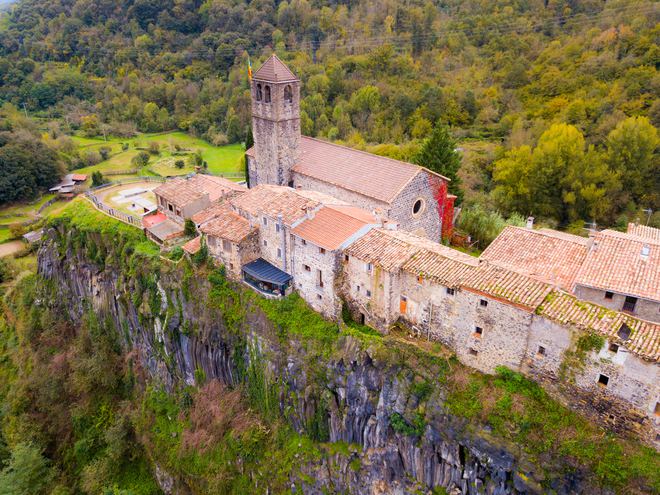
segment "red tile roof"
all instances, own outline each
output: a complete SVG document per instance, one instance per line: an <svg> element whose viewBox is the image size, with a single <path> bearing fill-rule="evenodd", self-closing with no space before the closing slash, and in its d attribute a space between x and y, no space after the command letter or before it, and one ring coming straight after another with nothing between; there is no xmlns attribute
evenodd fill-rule
<svg viewBox="0 0 660 495"><path fill-rule="evenodd" d="M559 323L572 325L582 330L595 331L607 337L608 340L619 343L629 350L648 360L657 361L660 357L660 325L637 319L623 313L606 309L595 304L580 300L575 297L559 291L552 291L536 312L540 315L546 317ZM621 340L617 335L623 322L633 331L627 341Z"/></svg>
<svg viewBox="0 0 660 495"><path fill-rule="evenodd" d="M77 182L86 181L87 179L87 175L85 174L72 174L71 179L72 177L72 180Z"/></svg>
<svg viewBox="0 0 660 495"><path fill-rule="evenodd" d="M288 187L271 185L258 185L241 195L231 199L232 205L238 210L254 216L265 215L276 220L280 214L285 225L292 225L307 216L307 210L313 210L321 206L321 202L315 199L311 199L302 194L298 194L297 191Z"/></svg>
<svg viewBox="0 0 660 495"><path fill-rule="evenodd" d="M155 194L176 205L181 207L199 198L208 193L210 202L214 202L232 192L245 192L246 188L231 181L220 177L208 175L198 174L188 178L178 178L167 182L159 186L153 190Z"/></svg>
<svg viewBox="0 0 660 495"><path fill-rule="evenodd" d="M305 220L292 230L292 233L317 246L330 250L335 250L341 247L354 236L371 224L376 224L376 219L366 211L351 207L324 206L314 214L313 218Z"/></svg>
<svg viewBox="0 0 660 495"><path fill-rule="evenodd" d="M575 279L575 284L602 290L610 291L647 299L660 301L660 244L647 239L629 234L608 230L604 230L593 235L591 245L585 260Z"/></svg>
<svg viewBox="0 0 660 495"><path fill-rule="evenodd" d="M398 270L408 259L420 249L403 240L398 239L392 235L389 231L382 229L373 229L348 247L345 252L348 256L353 256L367 263L372 263L388 271Z"/></svg>
<svg viewBox="0 0 660 495"><path fill-rule="evenodd" d="M585 259L588 249L589 239L548 229L536 230L511 226L507 226L482 254L480 258L489 262L518 272L551 284L555 284L564 289L570 291L577 273Z"/></svg>
<svg viewBox="0 0 660 495"><path fill-rule="evenodd" d="M425 169L416 165L369 153L308 137L302 136L300 143L298 163L293 168L294 172L379 200L385 203L390 203L409 182Z"/></svg>
<svg viewBox="0 0 660 495"><path fill-rule="evenodd" d="M208 236L217 237L238 243L244 239L252 232L257 229L251 227L249 221L232 210L229 205L224 205L224 212L201 226L200 231Z"/></svg>
<svg viewBox="0 0 660 495"><path fill-rule="evenodd" d="M196 225L200 225L222 214L226 211L226 204L223 201L214 203L210 206L203 210L193 215L191 219Z"/></svg>
<svg viewBox="0 0 660 495"><path fill-rule="evenodd" d="M656 243L660 243L660 229L648 226L633 223L629 223L627 229L627 233L633 235L644 238Z"/></svg>
<svg viewBox="0 0 660 495"><path fill-rule="evenodd" d="M300 81L291 70L274 54L269 58L268 58L260 68L253 74L253 79L268 82L287 82Z"/></svg>
<svg viewBox="0 0 660 495"><path fill-rule="evenodd" d="M192 255L196 253L200 250L201 246L201 236L198 236L193 239L185 243L182 247L183 250Z"/></svg>

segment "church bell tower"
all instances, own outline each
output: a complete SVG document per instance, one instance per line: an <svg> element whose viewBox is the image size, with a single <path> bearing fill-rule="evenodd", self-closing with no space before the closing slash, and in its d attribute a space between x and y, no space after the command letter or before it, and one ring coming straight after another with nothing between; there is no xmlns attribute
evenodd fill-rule
<svg viewBox="0 0 660 495"><path fill-rule="evenodd" d="M251 84L252 116L252 126L254 141L253 156L248 158L248 170L251 187L259 184L292 185L292 176L291 171L298 158L299 143L301 138L300 123L300 81L293 73L276 55L272 55L254 74Z"/></svg>

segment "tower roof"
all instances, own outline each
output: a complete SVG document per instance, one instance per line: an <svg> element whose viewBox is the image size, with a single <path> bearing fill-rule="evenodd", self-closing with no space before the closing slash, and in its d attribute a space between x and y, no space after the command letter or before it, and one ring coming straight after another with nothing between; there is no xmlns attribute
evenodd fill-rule
<svg viewBox="0 0 660 495"><path fill-rule="evenodd" d="M252 78L264 81L278 83L285 82L300 81L295 75L274 53L256 72Z"/></svg>

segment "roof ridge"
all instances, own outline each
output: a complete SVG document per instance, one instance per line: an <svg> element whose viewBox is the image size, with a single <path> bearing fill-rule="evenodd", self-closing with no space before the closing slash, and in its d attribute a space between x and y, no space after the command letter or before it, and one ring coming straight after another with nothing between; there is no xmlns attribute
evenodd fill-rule
<svg viewBox="0 0 660 495"><path fill-rule="evenodd" d="M516 225L507 225L504 229L510 228L519 230L527 232L531 232L536 234L563 240L577 244L581 244L580 240L569 237L572 236L577 238L584 239L584 242L588 242L589 238L585 238L572 233L551 229L537 229L524 227ZM559 233L568 237L562 237L554 236L550 231Z"/></svg>

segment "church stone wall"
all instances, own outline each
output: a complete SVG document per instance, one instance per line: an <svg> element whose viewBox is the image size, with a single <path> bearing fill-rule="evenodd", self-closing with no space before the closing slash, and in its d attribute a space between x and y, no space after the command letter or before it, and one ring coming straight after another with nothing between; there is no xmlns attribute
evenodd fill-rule
<svg viewBox="0 0 660 495"><path fill-rule="evenodd" d="M390 213L390 218L399 223L400 229L440 242L441 238L442 222L438 208L438 199L428 172L423 172L416 175L414 179L403 189L392 203ZM422 200L423 208L418 214L413 214L413 208L417 200Z"/></svg>

